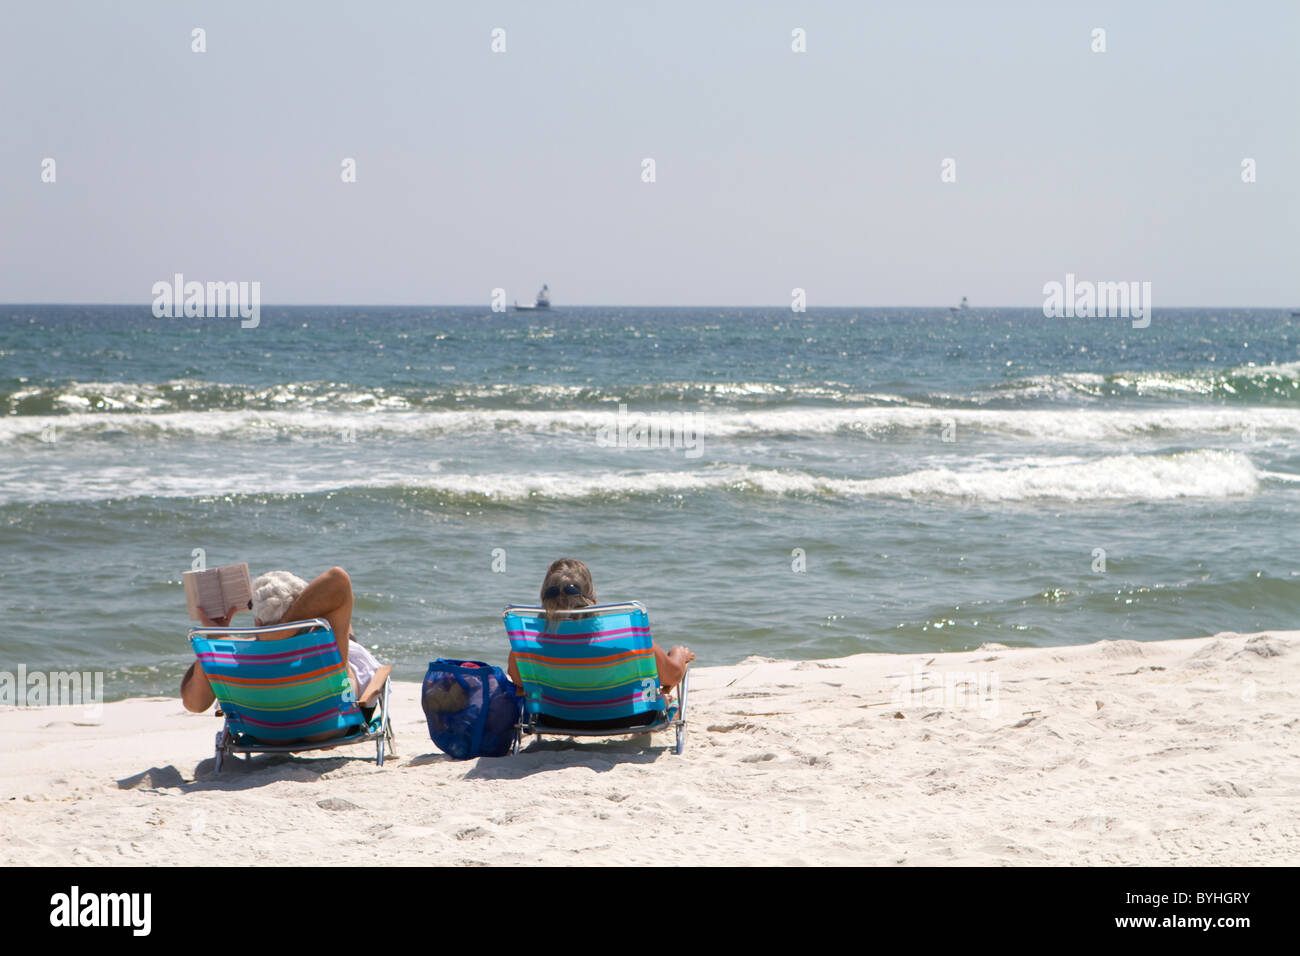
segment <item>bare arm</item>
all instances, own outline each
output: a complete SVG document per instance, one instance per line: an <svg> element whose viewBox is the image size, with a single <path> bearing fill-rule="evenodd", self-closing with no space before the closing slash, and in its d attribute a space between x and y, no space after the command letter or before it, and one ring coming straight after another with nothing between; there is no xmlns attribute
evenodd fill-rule
<svg viewBox="0 0 1300 956"><path fill-rule="evenodd" d="M524 696L524 691L521 678L518 671L515 653L511 651L508 658L508 664L507 669L508 675L515 687L516 696Z"/></svg>
<svg viewBox="0 0 1300 956"><path fill-rule="evenodd" d="M344 665L348 664L348 643L351 630L351 618L353 607L353 594L350 579L346 571L337 566L329 569L310 582L287 610L282 621L297 621L320 617L327 620L334 634Z"/></svg>
<svg viewBox="0 0 1300 956"><path fill-rule="evenodd" d="M200 663L196 660L188 669L182 680L180 691L183 704L187 710L196 713L203 713L215 702L215 694ZM226 616L211 621L199 610L202 625L206 627L228 627L235 614L245 608L232 607Z"/></svg>
<svg viewBox="0 0 1300 956"><path fill-rule="evenodd" d="M188 711L195 713L203 713L215 702L215 695L199 662L195 661L189 668L183 678L180 691L183 704Z"/></svg>
<svg viewBox="0 0 1300 956"><path fill-rule="evenodd" d="M696 655L687 647L680 645L674 646L666 653L655 643L654 650L659 679L663 693L668 694L685 676L688 665L696 659Z"/></svg>

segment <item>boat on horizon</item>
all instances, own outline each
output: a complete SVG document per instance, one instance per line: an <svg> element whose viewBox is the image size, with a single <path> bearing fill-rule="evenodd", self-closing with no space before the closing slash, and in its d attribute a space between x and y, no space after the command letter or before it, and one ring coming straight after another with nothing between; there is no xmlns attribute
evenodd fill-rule
<svg viewBox="0 0 1300 956"><path fill-rule="evenodd" d="M548 285L544 284L536 296L533 304L521 304L516 300L514 308L518 311L549 310L551 306Z"/></svg>
<svg viewBox="0 0 1300 956"><path fill-rule="evenodd" d="M966 296L963 296L959 306L948 307L951 312L957 312L969 310L970 307Z"/></svg>

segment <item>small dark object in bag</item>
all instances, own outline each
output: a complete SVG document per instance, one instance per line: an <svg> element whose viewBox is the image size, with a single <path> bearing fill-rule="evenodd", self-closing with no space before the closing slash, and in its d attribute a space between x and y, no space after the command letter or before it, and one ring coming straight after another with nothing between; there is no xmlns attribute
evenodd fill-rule
<svg viewBox="0 0 1300 956"><path fill-rule="evenodd" d="M521 708L514 684L501 669L481 662L438 659L430 664L423 683L421 699L432 740L439 749L455 759L469 759L481 756L504 756L510 751Z"/></svg>

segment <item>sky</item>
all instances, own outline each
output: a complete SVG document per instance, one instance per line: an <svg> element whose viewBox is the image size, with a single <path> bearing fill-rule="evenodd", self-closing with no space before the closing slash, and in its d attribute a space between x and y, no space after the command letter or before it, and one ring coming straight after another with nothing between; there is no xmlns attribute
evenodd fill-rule
<svg viewBox="0 0 1300 956"><path fill-rule="evenodd" d="M0 302L151 303L153 284L181 272L188 281L260 281L263 304L488 304L495 288L526 302L545 281L557 305L787 305L800 287L810 308L836 306L1041 305L1047 281L1151 281L1154 306L1300 307L1300 2L1164 2L606 2L31 2L4 0L0 16ZM343 182L343 161L356 160L356 182ZM193 52L193 29L203 28L206 52ZM793 30L805 30L806 52L793 51ZM1105 29L1105 52L1093 52L1095 28ZM1241 181L1245 159L1254 160L1255 182ZM505 52L492 51L496 29L504 31ZM654 160L654 182L644 182L644 159ZM940 176L950 158L956 181Z"/></svg>

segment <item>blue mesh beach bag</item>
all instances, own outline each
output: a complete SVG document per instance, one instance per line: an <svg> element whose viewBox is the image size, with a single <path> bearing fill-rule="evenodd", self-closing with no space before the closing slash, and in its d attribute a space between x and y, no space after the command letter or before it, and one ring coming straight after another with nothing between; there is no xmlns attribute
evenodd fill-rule
<svg viewBox="0 0 1300 956"><path fill-rule="evenodd" d="M438 748L455 759L469 759L481 756L503 756L509 753L514 737L514 727L520 715L522 698L516 695L515 685L500 668L482 662L439 659L430 663L422 686L421 703L427 719L431 739Z"/></svg>

